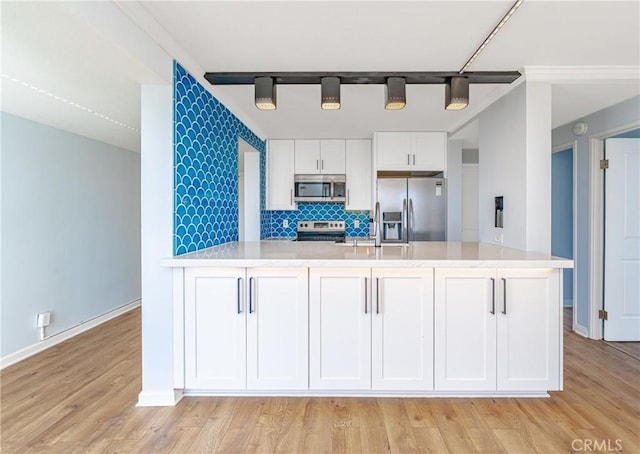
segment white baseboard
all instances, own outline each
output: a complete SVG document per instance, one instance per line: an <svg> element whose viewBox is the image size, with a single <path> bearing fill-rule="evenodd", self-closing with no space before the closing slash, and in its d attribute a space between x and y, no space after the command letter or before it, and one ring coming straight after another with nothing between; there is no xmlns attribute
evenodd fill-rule
<svg viewBox="0 0 640 454"><path fill-rule="evenodd" d="M184 394L182 390L154 391L144 391L144 390L139 393L137 407L146 407L169 406L175 406L182 398Z"/></svg>
<svg viewBox="0 0 640 454"><path fill-rule="evenodd" d="M0 358L0 370L5 368L67 340L81 333L93 328L114 318L141 306L141 299L139 299L115 309L102 315L82 323L71 328L46 338L42 341Z"/></svg>
<svg viewBox="0 0 640 454"><path fill-rule="evenodd" d="M589 337L587 328L579 324L575 323L573 326L573 331L582 336L586 338L588 338Z"/></svg>

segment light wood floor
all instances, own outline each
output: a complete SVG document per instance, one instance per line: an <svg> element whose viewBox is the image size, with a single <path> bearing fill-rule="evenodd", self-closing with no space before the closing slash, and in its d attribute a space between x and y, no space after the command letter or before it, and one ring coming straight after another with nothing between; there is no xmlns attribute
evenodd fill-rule
<svg viewBox="0 0 640 454"><path fill-rule="evenodd" d="M550 398L540 399L260 398L185 398L174 408L134 408L141 384L140 311L136 310L6 369L1 374L1 453L66 453L134 452L138 453L249 452L327 453L331 452L366 453L388 452L519 453L601 452L621 446L628 453L640 453L640 361L597 341L589 341L565 329L565 391L552 393Z"/></svg>

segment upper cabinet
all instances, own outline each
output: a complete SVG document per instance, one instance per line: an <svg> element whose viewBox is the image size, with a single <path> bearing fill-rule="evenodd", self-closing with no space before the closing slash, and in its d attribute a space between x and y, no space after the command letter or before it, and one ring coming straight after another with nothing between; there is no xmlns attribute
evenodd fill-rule
<svg viewBox="0 0 640 454"><path fill-rule="evenodd" d="M295 210L296 206L294 199L294 140L269 140L267 147L267 190L266 209L271 210Z"/></svg>
<svg viewBox="0 0 640 454"><path fill-rule="evenodd" d="M446 156L446 132L379 132L375 134L377 154L377 170L388 171L444 171Z"/></svg>
<svg viewBox="0 0 640 454"><path fill-rule="evenodd" d="M295 174L345 174L345 140L337 139L324 140L312 139L295 140Z"/></svg>
<svg viewBox="0 0 640 454"><path fill-rule="evenodd" d="M372 175L371 168L372 164L371 145L371 141L367 139L347 139L346 143L346 195L345 210L370 210L372 203Z"/></svg>

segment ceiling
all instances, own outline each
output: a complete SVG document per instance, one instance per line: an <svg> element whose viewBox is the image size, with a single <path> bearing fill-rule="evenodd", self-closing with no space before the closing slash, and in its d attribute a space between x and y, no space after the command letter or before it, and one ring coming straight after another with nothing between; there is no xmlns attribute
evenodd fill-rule
<svg viewBox="0 0 640 454"><path fill-rule="evenodd" d="M513 3L509 0L485 1L244 1L230 1L169 1L117 2L113 4L205 84L202 73L230 71L458 71ZM11 3L2 1L2 73L12 78L2 77L2 107L5 111L133 150L139 149L140 109L139 85L143 83L158 83L155 74L115 42L114 37L97 32L65 2L49 3ZM342 86L342 108L338 111L320 110L320 86L279 86L277 111L260 111L254 107L252 86L208 86L213 94L262 137L368 137L375 130L456 130L509 88L501 85L471 85L469 108L458 112L444 111L444 85L407 85L407 107L400 111L386 111L383 106L384 88L378 85ZM536 66L640 66L640 3L636 1L547 1L525 0L522 6L468 70L473 71L511 71ZM565 81L553 85L553 127L558 126L639 94L639 84L604 80ZM51 94L71 101L120 123L116 123L59 100ZM50 94L28 88L14 80L21 80Z"/></svg>

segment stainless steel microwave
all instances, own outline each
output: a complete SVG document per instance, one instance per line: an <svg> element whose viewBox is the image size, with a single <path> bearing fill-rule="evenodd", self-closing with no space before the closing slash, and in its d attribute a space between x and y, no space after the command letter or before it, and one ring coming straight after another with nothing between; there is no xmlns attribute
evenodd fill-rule
<svg viewBox="0 0 640 454"><path fill-rule="evenodd" d="M345 175L341 174L337 175L318 175L296 174L294 178L294 200L297 202L345 202L346 198L346 184Z"/></svg>

